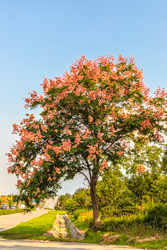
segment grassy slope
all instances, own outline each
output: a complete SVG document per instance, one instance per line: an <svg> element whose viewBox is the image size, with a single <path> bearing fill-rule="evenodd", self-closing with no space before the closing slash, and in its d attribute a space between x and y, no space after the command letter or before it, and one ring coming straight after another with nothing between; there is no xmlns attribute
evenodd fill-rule
<svg viewBox="0 0 167 250"><path fill-rule="evenodd" d="M41 216L30 220L26 222L22 223L15 227L11 229L1 232L0 235L5 238L16 239L40 239L44 233L45 233L52 228L52 226L56 217L56 213L64 214L64 210L63 212L59 211L50 211L50 212Z"/></svg>

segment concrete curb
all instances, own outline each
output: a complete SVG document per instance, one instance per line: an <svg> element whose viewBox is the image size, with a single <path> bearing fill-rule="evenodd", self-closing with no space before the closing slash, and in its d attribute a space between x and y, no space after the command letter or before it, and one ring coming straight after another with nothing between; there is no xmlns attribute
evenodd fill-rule
<svg viewBox="0 0 167 250"><path fill-rule="evenodd" d="M85 234L80 232L71 221L68 217L68 216L66 213L63 217L66 223L66 225L69 231L70 235L71 238L74 239L79 240L83 240L85 238Z"/></svg>
<svg viewBox="0 0 167 250"><path fill-rule="evenodd" d="M57 213L56 218L54 222L53 227L51 232L55 238L59 238L60 234L59 236L60 232L59 234L59 213L58 215Z"/></svg>

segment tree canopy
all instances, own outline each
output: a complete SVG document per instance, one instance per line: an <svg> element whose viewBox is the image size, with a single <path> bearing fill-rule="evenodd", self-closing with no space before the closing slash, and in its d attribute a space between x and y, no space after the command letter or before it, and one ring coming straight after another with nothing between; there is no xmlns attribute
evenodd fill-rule
<svg viewBox="0 0 167 250"><path fill-rule="evenodd" d="M43 85L43 95L38 96L34 90L31 94L29 98L25 98L25 108L35 109L39 105L42 109L40 115L40 119L36 120L33 114L27 114L25 119L19 125L13 124L13 133L18 133L20 138L12 148L8 155L11 165L8 169L9 172L14 173L19 177L18 184L20 191L20 198L30 203L33 197L37 202L55 192L59 186L60 178L71 179L78 173L83 174L86 179L89 183L94 215L94 226L100 226L100 219L98 205L96 195L96 185L100 171L105 171L108 166L108 162L117 162L123 156L132 150L131 142L146 142L163 143L163 134L166 134L166 129L163 124L166 122L167 96L164 90L159 87L155 93L155 97L149 96L149 90L143 82L142 71L138 69L133 58L125 59L119 55L117 64L112 56L103 56L93 60L88 60L83 56L71 65L69 72L65 72L62 77L55 77L53 80L44 78Z"/></svg>

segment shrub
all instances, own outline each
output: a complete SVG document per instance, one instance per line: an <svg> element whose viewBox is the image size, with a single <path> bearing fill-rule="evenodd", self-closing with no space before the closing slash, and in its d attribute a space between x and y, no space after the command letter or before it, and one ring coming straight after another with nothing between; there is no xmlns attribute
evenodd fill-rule
<svg viewBox="0 0 167 250"><path fill-rule="evenodd" d="M117 216L119 214L117 209L116 209L112 206L108 206L101 208L100 211L102 215L102 218L110 218L114 216Z"/></svg>
<svg viewBox="0 0 167 250"><path fill-rule="evenodd" d="M76 221L81 214L83 215L88 212L90 212L90 210L85 208L83 209L79 209L73 212L73 216L75 220L76 218ZM92 211L92 213L93 213L93 212Z"/></svg>
<svg viewBox="0 0 167 250"><path fill-rule="evenodd" d="M61 210L60 206L56 205L54 206L54 210Z"/></svg>
<svg viewBox="0 0 167 250"><path fill-rule="evenodd" d="M71 198L67 200L65 206L65 210L69 211L67 212L69 213L73 213L77 208L77 207L76 203L74 199Z"/></svg>
<svg viewBox="0 0 167 250"><path fill-rule="evenodd" d="M91 228L93 225L93 213L87 212L89 213L85 213L85 215L79 215L77 220L77 224L76 226L81 229L83 230L89 228Z"/></svg>
<svg viewBox="0 0 167 250"><path fill-rule="evenodd" d="M151 227L157 229L163 228L164 232L167 228L167 204L158 204L154 205L149 205L145 206L143 213L140 212L135 214L129 212L128 208L126 211L126 213L122 213L125 212L122 210L121 214L118 215L120 216L115 216L114 213L116 213L116 210L115 212L114 210L112 218L111 216L106 218L103 217L102 222L102 226L108 230L120 230L125 229L128 227L130 228L142 226L147 227Z"/></svg>
<svg viewBox="0 0 167 250"><path fill-rule="evenodd" d="M29 210L31 209L3 209L5 210L0 210L0 215L14 214L15 213L28 212L34 210L34 209Z"/></svg>
<svg viewBox="0 0 167 250"><path fill-rule="evenodd" d="M116 229L119 230L126 229L128 227L132 227L141 224L143 224L144 220L144 215L140 213L132 215L122 215L118 217L114 216L111 218L107 218L102 220L102 225L105 229L109 230L113 230L112 231Z"/></svg>
<svg viewBox="0 0 167 250"><path fill-rule="evenodd" d="M118 217L116 216L127 215L125 214L129 215L130 213L130 215L135 214L140 212L139 208L130 206L129 208L128 206L122 209L117 209L112 206L107 206L102 208L101 207L101 211L100 209L102 216L102 218L110 218L114 216Z"/></svg>
<svg viewBox="0 0 167 250"><path fill-rule="evenodd" d="M153 204L149 204L144 208L144 212L143 210L145 216L144 223L152 225L152 227L159 228L163 228L165 231L167 227L167 204L157 204L151 205Z"/></svg>

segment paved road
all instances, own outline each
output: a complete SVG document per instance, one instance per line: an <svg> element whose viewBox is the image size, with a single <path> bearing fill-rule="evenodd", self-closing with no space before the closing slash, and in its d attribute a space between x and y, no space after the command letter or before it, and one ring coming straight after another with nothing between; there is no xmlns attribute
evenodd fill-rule
<svg viewBox="0 0 167 250"><path fill-rule="evenodd" d="M3 231L4 231L13 227L23 222L27 221L31 219L39 216L49 212L49 210L40 210L36 211L32 211L28 213L23 214L23 213L12 214L8 215L0 216L0 232Z"/></svg>
<svg viewBox="0 0 167 250"><path fill-rule="evenodd" d="M58 242L39 241L19 240L10 240L0 239L0 250L45 250L134 250L132 249L141 250L139 249L133 248L126 246L103 245L90 244L82 243L78 243Z"/></svg>

